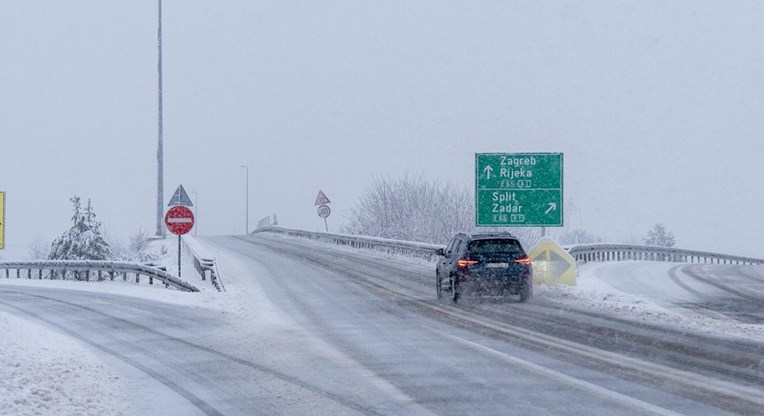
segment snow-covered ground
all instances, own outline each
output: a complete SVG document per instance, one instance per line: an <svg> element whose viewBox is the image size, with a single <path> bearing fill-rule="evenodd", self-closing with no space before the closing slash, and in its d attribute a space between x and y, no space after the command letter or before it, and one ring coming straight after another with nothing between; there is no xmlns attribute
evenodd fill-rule
<svg viewBox="0 0 765 416"><path fill-rule="evenodd" d="M561 286L552 287L542 286L535 287L535 296L543 297L569 307L593 311L634 320L716 335L738 337L756 340L763 340L763 325L743 323L723 316L712 317L708 314L697 312L684 308L670 307L658 300L653 299L643 294L626 293L617 289L608 283L608 275L618 268L630 267L634 269L644 268L652 269L654 275L664 280L667 288L673 286L666 275L667 271L678 263L630 262L619 263L591 263L578 266L577 285L573 287Z"/></svg>
<svg viewBox="0 0 765 416"><path fill-rule="evenodd" d="M123 415L122 409L127 407L126 389L122 388L118 375L105 365L87 348L66 336L34 322L18 318L8 314L0 313L0 391L0 415Z"/></svg>
<svg viewBox="0 0 765 416"><path fill-rule="evenodd" d="M87 347L48 327L4 313L0 313L0 376L0 415L125 415L126 403L125 392L130 391L120 378ZM708 315L697 314L681 308L669 308L643 296L621 292L605 282L603 276L614 264L599 263L579 266L576 286L536 287L534 296L559 303L563 306L607 313L616 316L692 330L757 340L763 339L763 325L737 323L730 319L713 319ZM239 316L254 313L253 307L261 318L269 314L267 301L261 293L249 293L244 296L235 276L226 277L226 272L236 273L237 267L221 267L228 293L219 293L206 281L202 281L193 269L188 255L184 251L183 278L202 289L201 293L188 293L167 289L160 285L149 286L145 281L137 285L133 281L97 282L85 282L14 279L0 279L0 286L28 285L126 295L166 302L207 308ZM163 255L159 262L173 274L177 273L177 240L169 239L152 242ZM405 261L430 267L434 264L425 260L397 256L396 261ZM249 281L247 291L256 290L258 286ZM220 264L233 260L223 256L218 259ZM667 264L654 263L652 267L669 268ZM261 301L253 303L253 295ZM358 251L344 246L343 250ZM89 391L84 397L81 391Z"/></svg>

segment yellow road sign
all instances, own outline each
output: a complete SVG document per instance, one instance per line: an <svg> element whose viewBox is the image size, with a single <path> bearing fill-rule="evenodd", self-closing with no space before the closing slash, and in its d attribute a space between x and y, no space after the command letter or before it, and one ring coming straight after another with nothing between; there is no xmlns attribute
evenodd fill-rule
<svg viewBox="0 0 765 416"><path fill-rule="evenodd" d="M548 237L543 237L528 253L532 263L534 272L533 277L535 283L543 283L549 286L558 285L563 285L576 286L576 261L567 251L558 245L555 241Z"/></svg>
<svg viewBox="0 0 765 416"><path fill-rule="evenodd" d="M0 192L0 250L4 249L4 237L5 215L5 192Z"/></svg>

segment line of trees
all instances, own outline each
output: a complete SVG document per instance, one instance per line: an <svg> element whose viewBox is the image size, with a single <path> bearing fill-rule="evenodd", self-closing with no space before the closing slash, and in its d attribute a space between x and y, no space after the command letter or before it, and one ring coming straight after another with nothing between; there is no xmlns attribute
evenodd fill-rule
<svg viewBox="0 0 765 416"><path fill-rule="evenodd" d="M473 232L478 230L475 226L474 196L472 190L449 182L429 181L420 176L408 176L393 178L386 176L374 177L355 205L351 208L348 221L341 231L350 234L374 236L400 240L443 244L459 231ZM141 230L130 238L127 248L116 242L108 243L103 233L90 199L84 209L79 196L75 195L70 200L73 205L72 227L54 240L49 250L45 250L45 244L39 239L35 240L30 248L30 253L34 259L48 258L54 260L106 260L115 259L144 262L155 261L160 255L150 251L146 232ZM581 229L564 229L552 233L558 242L564 245L598 243L604 240ZM645 245L671 247L675 245L674 235L662 224L658 223L642 238ZM541 235L540 228L512 227L508 228L492 228L496 231L506 230L517 236L526 247L533 246Z"/></svg>

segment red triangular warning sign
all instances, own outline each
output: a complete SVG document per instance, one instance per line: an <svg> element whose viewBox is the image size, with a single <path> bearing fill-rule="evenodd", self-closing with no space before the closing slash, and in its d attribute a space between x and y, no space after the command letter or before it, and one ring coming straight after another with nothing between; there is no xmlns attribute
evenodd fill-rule
<svg viewBox="0 0 765 416"><path fill-rule="evenodd" d="M318 194L316 199L315 206L326 204L331 202L324 193L320 190Z"/></svg>

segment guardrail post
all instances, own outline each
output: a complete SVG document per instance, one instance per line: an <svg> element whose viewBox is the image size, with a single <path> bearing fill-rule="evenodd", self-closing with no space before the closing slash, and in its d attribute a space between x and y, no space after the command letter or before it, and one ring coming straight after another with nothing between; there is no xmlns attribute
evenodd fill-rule
<svg viewBox="0 0 765 416"><path fill-rule="evenodd" d="M139 275L140 277L139 273L136 273L136 279L135 283L138 283L136 284L140 283L139 280Z"/></svg>
<svg viewBox="0 0 765 416"><path fill-rule="evenodd" d="M153 285L153 276L151 275L149 275L149 285Z"/></svg>

